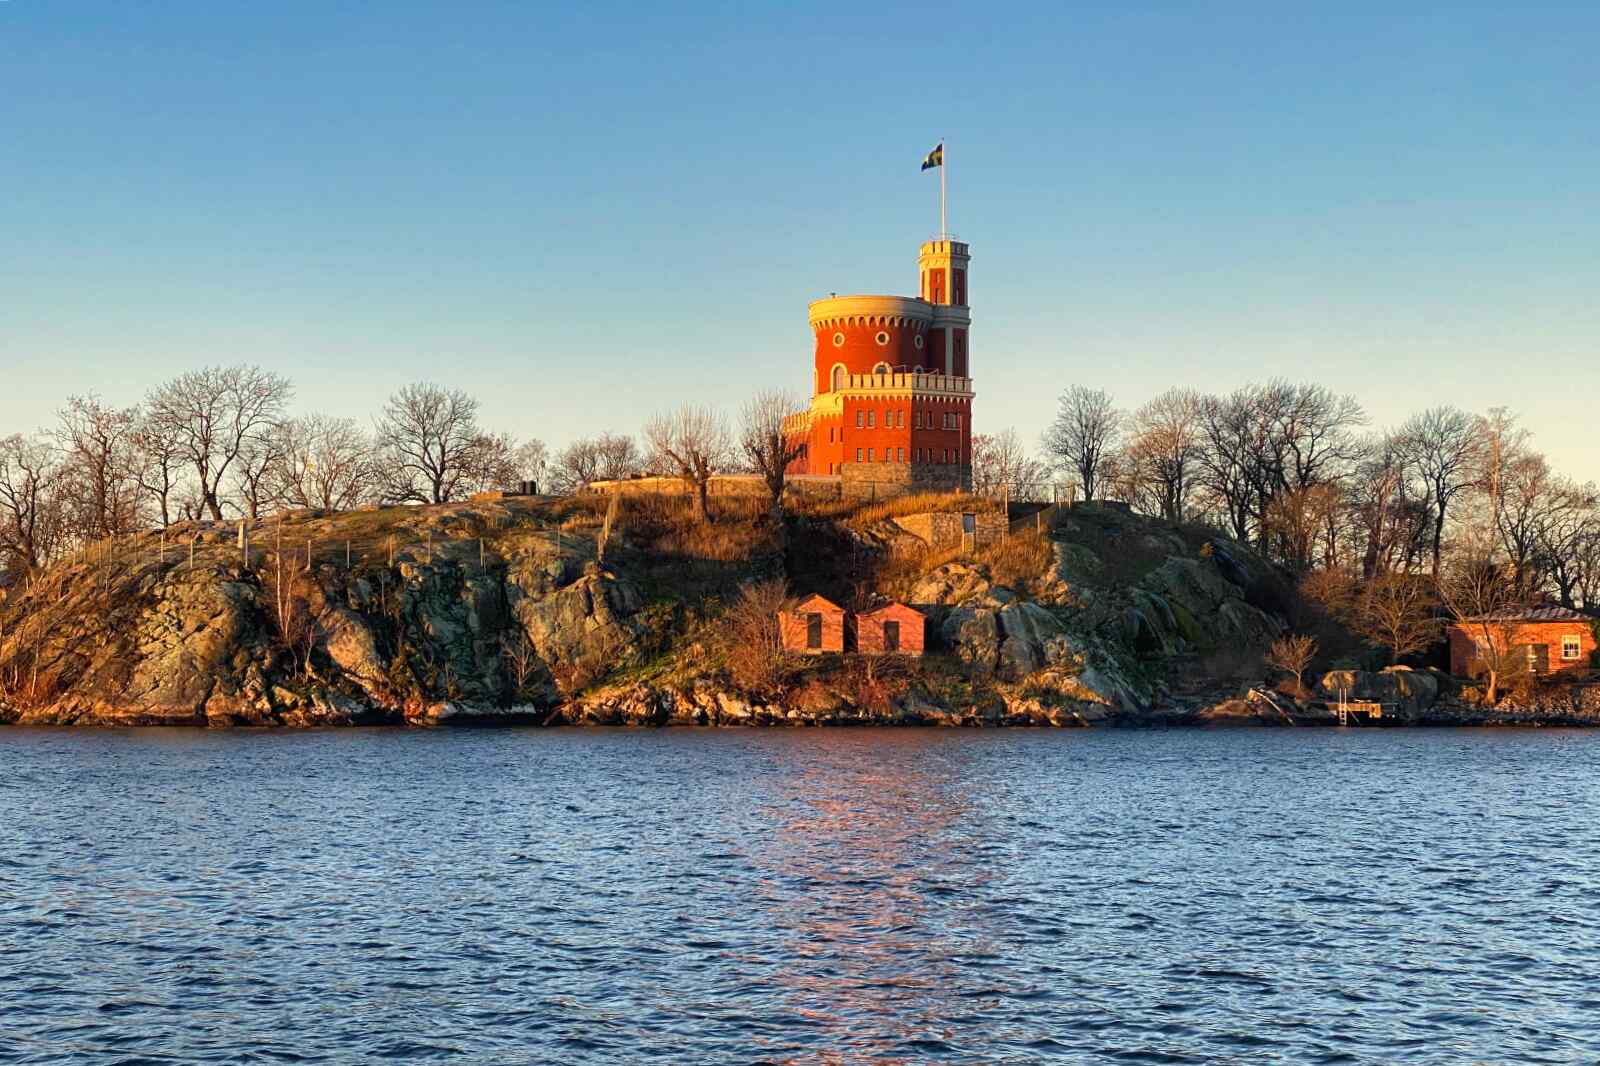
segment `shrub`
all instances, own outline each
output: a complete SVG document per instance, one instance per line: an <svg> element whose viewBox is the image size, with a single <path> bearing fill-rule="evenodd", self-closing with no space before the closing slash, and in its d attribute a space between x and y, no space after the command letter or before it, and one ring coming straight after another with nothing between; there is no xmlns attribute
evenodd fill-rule
<svg viewBox="0 0 1600 1066"><path fill-rule="evenodd" d="M782 649L777 616L791 606L783 580L773 579L746 584L721 619L721 633L725 662L732 681L742 691L753 696L766 698L781 694L789 671L789 655Z"/></svg>
<svg viewBox="0 0 1600 1066"><path fill-rule="evenodd" d="M1316 655L1317 641L1308 635L1287 635L1273 642L1267 658L1271 665L1293 676L1295 695L1300 698L1304 696L1303 675Z"/></svg>

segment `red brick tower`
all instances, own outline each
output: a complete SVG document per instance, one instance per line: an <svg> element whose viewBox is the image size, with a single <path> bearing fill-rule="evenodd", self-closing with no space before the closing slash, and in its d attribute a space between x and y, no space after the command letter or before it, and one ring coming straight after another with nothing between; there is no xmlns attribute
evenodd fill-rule
<svg viewBox="0 0 1600 1066"><path fill-rule="evenodd" d="M841 475L848 493L887 494L905 489L970 488L972 383L969 368L968 245L947 237L923 243L919 257L920 297L865 295L837 296L811 303L808 316L816 339L811 408L792 417L786 427L791 436L804 438L805 451L790 469L793 474Z"/></svg>

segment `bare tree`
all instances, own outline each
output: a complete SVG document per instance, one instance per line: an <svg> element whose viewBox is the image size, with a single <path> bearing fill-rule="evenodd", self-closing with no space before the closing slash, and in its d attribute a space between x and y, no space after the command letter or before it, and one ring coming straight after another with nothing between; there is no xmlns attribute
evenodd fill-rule
<svg viewBox="0 0 1600 1066"><path fill-rule="evenodd" d="M574 441L556 455L549 468L552 491L564 495L578 492L591 482L605 480L618 480L630 477L644 464L638 448L632 436L604 433L595 437L580 438Z"/></svg>
<svg viewBox="0 0 1600 1066"><path fill-rule="evenodd" d="M1363 587L1355 602L1352 623L1357 633L1372 643L1388 650L1394 662L1425 651L1437 637L1438 627L1434 613L1436 603L1430 581L1421 575L1389 571L1377 575Z"/></svg>
<svg viewBox="0 0 1600 1066"><path fill-rule="evenodd" d="M597 476L604 480L618 480L628 478L638 471L644 461L633 436L606 432L594 439L594 447L597 458Z"/></svg>
<svg viewBox="0 0 1600 1066"><path fill-rule="evenodd" d="M1406 422L1399 432L1408 460L1426 487L1432 512L1433 526L1431 533L1432 572L1436 583L1440 576L1445 527L1452 503L1476 482L1475 464L1480 444L1476 420L1468 413L1452 407L1437 407L1415 416Z"/></svg>
<svg viewBox="0 0 1600 1066"><path fill-rule="evenodd" d="M466 458L466 472L462 486L463 493L502 490L520 480L520 469L516 454L517 448L514 440L508 433L480 433L474 438Z"/></svg>
<svg viewBox="0 0 1600 1066"><path fill-rule="evenodd" d="M138 526L140 506L135 439L138 422L138 410L109 408L92 395L72 398L59 413L55 439L63 457L62 484L68 522L77 536L92 540L130 532Z"/></svg>
<svg viewBox="0 0 1600 1066"><path fill-rule="evenodd" d="M784 428L785 420L803 407L804 400L785 390L768 390L756 394L742 409L739 445L746 460L764 481L773 511L779 508L788 467L804 453L805 439L801 436L786 436Z"/></svg>
<svg viewBox="0 0 1600 1066"><path fill-rule="evenodd" d="M1268 501L1264 526L1276 536L1281 547L1281 556L1290 568L1302 573L1311 568L1316 541L1343 507L1343 499L1337 488L1329 484L1314 484L1279 492Z"/></svg>
<svg viewBox="0 0 1600 1066"><path fill-rule="evenodd" d="M974 435L972 439L972 490L979 496L997 496L1003 493L1013 498L1027 498L1047 480L1045 465L1030 457L1015 430L1009 427L997 433Z"/></svg>
<svg viewBox="0 0 1600 1066"><path fill-rule="evenodd" d="M148 429L171 445L183 462L191 468L202 507L215 521L223 518L222 484L241 455L272 432L293 389L288 379L253 366L215 367L184 374L153 391L146 402Z"/></svg>
<svg viewBox="0 0 1600 1066"><path fill-rule="evenodd" d="M133 475L140 492L155 504L163 529L173 523L174 496L180 491L183 458L178 441L167 435L162 426L144 414L140 419L133 431L134 463Z"/></svg>
<svg viewBox="0 0 1600 1066"><path fill-rule="evenodd" d="M1490 529L1501 529L1507 476L1521 460L1528 456L1529 431L1516 425L1518 417L1506 407L1496 407L1474 421L1478 440L1475 456L1479 469L1478 481L1475 487L1483 496L1487 505L1485 511Z"/></svg>
<svg viewBox="0 0 1600 1066"><path fill-rule="evenodd" d="M548 466L548 450L544 442L536 438L531 438L517 445L511 457L512 464L515 468L515 480L538 483L543 480Z"/></svg>
<svg viewBox="0 0 1600 1066"><path fill-rule="evenodd" d="M517 624L501 635L501 659L513 685L513 700L527 697L529 684L535 679L544 667L544 662L537 649L525 630Z"/></svg>
<svg viewBox="0 0 1600 1066"><path fill-rule="evenodd" d="M58 490L62 475L58 453L46 439L17 434L0 440L0 561L6 570L32 573L51 560L62 537L63 527Z"/></svg>
<svg viewBox="0 0 1600 1066"><path fill-rule="evenodd" d="M1600 535L1600 497L1593 484L1578 485L1565 479L1557 479L1551 491L1551 500L1538 520L1535 531L1540 567L1553 585L1560 602L1569 609L1576 607L1585 587L1586 568L1592 555L1587 549ZM1586 600L1585 606L1594 606L1593 602Z"/></svg>
<svg viewBox="0 0 1600 1066"><path fill-rule="evenodd" d="M1470 551L1446 572L1438 585L1439 595L1453 622L1464 630L1475 644L1475 658L1485 680L1485 691L1488 704L1497 703L1500 680L1512 665L1514 624L1512 618L1517 610L1526 606L1529 598L1528 591L1517 583L1510 567L1496 564L1480 547Z"/></svg>
<svg viewBox="0 0 1600 1066"><path fill-rule="evenodd" d="M731 450L727 425L716 412L707 407L687 405L653 418L645 425L645 437L656 460L680 477L693 494L695 518L704 522L709 516L708 497L710 480L717 468L728 460Z"/></svg>
<svg viewBox="0 0 1600 1066"><path fill-rule="evenodd" d="M1292 675L1295 680L1296 695L1304 695L1303 674L1315 657L1317 649L1317 641L1309 635L1287 635L1278 639L1271 645L1267 658L1268 663Z"/></svg>
<svg viewBox="0 0 1600 1066"><path fill-rule="evenodd" d="M1149 497L1147 509L1172 522L1184 521L1201 446L1200 417L1201 397L1191 390L1175 388L1163 393L1137 410L1132 419L1132 437L1126 450L1126 460L1141 470L1141 481Z"/></svg>
<svg viewBox="0 0 1600 1066"><path fill-rule="evenodd" d="M594 438L581 438L572 442L557 455L551 467L550 476L552 491L563 496L578 492L591 482L601 480L600 473L601 456Z"/></svg>
<svg viewBox="0 0 1600 1066"><path fill-rule="evenodd" d="M440 504L458 498L481 467L484 447L477 421L478 402L461 391L426 383L414 383L399 390L388 400L376 427L386 482L385 495L392 500Z"/></svg>
<svg viewBox="0 0 1600 1066"><path fill-rule="evenodd" d="M332 510L351 509L373 498L377 480L374 442L354 420L314 414L290 420L283 426L277 460L272 475L273 495L292 507Z"/></svg>
<svg viewBox="0 0 1600 1066"><path fill-rule="evenodd" d="M1246 542L1252 539L1259 517L1257 506L1265 480L1260 443L1264 438L1256 412L1257 389L1251 385L1225 397L1208 396L1201 399L1199 413L1203 445L1199 454L1200 482L1206 493L1208 509L1221 516L1223 523L1236 540Z"/></svg>
<svg viewBox="0 0 1600 1066"><path fill-rule="evenodd" d="M1366 460L1360 464L1351 480L1349 499L1353 519L1358 527L1362 576L1369 580L1378 574L1396 570L1409 572L1427 550L1428 535L1432 525L1428 498L1413 476L1404 440L1396 435L1388 435L1370 443Z"/></svg>
<svg viewBox="0 0 1600 1066"><path fill-rule="evenodd" d="M1123 419L1106 391L1073 385L1061 395L1055 420L1046 432L1043 443L1045 450L1063 467L1075 473L1078 478L1086 500L1094 499L1099 488L1099 477L1104 457L1116 447Z"/></svg>
<svg viewBox="0 0 1600 1066"><path fill-rule="evenodd" d="M233 466L234 503L241 515L250 519L260 518L264 507L283 502L276 490L276 475L284 458L288 442L284 426L280 421L266 432L253 436L244 443Z"/></svg>

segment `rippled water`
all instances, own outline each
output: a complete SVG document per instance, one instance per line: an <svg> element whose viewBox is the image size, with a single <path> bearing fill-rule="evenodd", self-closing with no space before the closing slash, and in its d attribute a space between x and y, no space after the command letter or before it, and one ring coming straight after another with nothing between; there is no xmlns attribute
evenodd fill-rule
<svg viewBox="0 0 1600 1066"><path fill-rule="evenodd" d="M473 1062L1560 1062L1600 1062L1600 733L1366 731L1118 732L951 731L0 732L0 1063L429 1060Z"/></svg>

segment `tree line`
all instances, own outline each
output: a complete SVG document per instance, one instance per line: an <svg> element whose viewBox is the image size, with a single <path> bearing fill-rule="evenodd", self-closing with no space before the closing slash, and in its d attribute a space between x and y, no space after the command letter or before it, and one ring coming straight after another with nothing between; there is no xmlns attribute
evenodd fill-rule
<svg viewBox="0 0 1600 1066"><path fill-rule="evenodd" d="M369 426L352 419L289 411L294 389L289 379L253 366L215 366L183 374L151 390L139 404L119 409L91 395L71 397L48 428L0 438L0 577L15 580L94 540L184 521L253 518L284 507L341 510L377 503L444 502L537 476L544 466L544 444L488 431L478 421L478 402L463 392L428 383L406 385L388 398Z"/></svg>
<svg viewBox="0 0 1600 1066"><path fill-rule="evenodd" d="M1521 586L1542 590L1567 607L1600 603L1600 495L1593 484L1562 476L1534 446L1532 434L1504 407L1477 414L1446 405L1421 411L1394 428L1375 430L1360 403L1325 386L1272 381L1217 395L1171 389L1131 412L1120 410L1105 391L1075 386L1065 391L1042 443L1046 464L1072 478L1086 498L1112 498L1167 521L1210 523L1301 574L1317 569L1352 572L1367 580L1389 572L1426 573L1437 581L1451 552L1503 561Z"/></svg>
<svg viewBox="0 0 1600 1066"><path fill-rule="evenodd" d="M800 445L783 434L784 417L804 407L804 399L782 390L757 393L742 409L736 426L711 407L688 405L657 415L643 426L643 444L630 435L606 432L576 440L552 456L540 440L487 431L479 422L479 402L465 392L429 383L408 384L390 396L368 425L353 419L290 411L294 385L286 378L254 366L213 366L183 374L151 390L139 404L119 409L92 395L71 397L48 427L0 438L0 586L25 576L95 540L181 522L254 519L284 508L346 510L368 505L452 502L478 492L536 481L544 491L570 495L595 481L655 473L684 479L700 517L707 517L710 479L731 469L760 475L775 503Z"/></svg>

